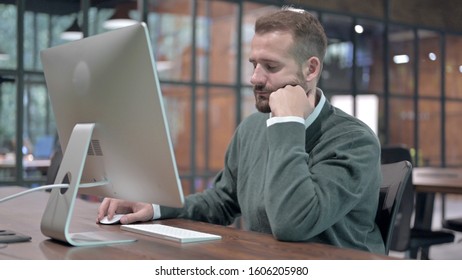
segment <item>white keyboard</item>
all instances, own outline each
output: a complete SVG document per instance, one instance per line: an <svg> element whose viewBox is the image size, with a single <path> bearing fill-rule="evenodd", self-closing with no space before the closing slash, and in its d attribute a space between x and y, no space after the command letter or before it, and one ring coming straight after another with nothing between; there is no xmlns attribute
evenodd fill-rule
<svg viewBox="0 0 462 280"><path fill-rule="evenodd" d="M221 236L190 230L159 224L133 224L131 225L121 225L121 229L132 232L151 236L171 240L176 241L181 243L200 242L204 241L217 240L221 239Z"/></svg>

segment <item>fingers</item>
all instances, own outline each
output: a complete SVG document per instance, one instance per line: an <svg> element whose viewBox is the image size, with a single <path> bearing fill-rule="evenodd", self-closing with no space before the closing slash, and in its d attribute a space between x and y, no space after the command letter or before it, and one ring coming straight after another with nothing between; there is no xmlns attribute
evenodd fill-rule
<svg viewBox="0 0 462 280"><path fill-rule="evenodd" d="M152 220L153 214L153 209L151 204L143 203L135 203L132 205L133 209L132 213L127 214L122 217L119 223L126 224L137 222L142 222Z"/></svg>
<svg viewBox="0 0 462 280"><path fill-rule="evenodd" d="M295 116L303 118L306 118L309 109L309 101L304 90L301 86L294 86L288 85L283 88L281 88L271 94L269 98L269 104L271 108L273 115L278 117L289 116Z"/></svg>
<svg viewBox="0 0 462 280"><path fill-rule="evenodd" d="M107 215L109 206L110 202L111 204L111 199L107 198L104 198L100 205L98 209L97 218L97 222L99 222L103 217Z"/></svg>
<svg viewBox="0 0 462 280"><path fill-rule="evenodd" d="M153 214L153 209L151 204L144 203L123 201L118 199L104 198L100 205L98 209L97 219L97 223L106 215L110 220L116 214L125 214L121 219L119 223L126 224L143 221L147 221L152 220Z"/></svg>
<svg viewBox="0 0 462 280"><path fill-rule="evenodd" d="M110 220L114 215L114 214L119 213L123 213L122 211L118 211L122 203L120 200L116 199L110 199L110 202L107 208L107 212L106 214Z"/></svg>
<svg viewBox="0 0 462 280"><path fill-rule="evenodd" d="M99 222L103 217L108 216L109 220L110 218L111 220L116 213L124 213L124 202L118 199L108 198L104 198L100 205L98 209L97 218L97 222Z"/></svg>
<svg viewBox="0 0 462 280"><path fill-rule="evenodd" d="M119 222L122 224L130 224L136 222L138 220L137 215L138 214L132 213L130 214L126 214L123 216L121 218Z"/></svg>

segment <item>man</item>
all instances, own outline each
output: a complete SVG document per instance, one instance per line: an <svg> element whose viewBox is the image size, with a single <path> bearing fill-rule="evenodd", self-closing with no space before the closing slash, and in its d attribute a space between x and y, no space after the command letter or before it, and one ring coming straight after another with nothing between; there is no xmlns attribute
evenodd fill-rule
<svg viewBox="0 0 462 280"><path fill-rule="evenodd" d="M374 222L378 201L381 178L380 167L380 145L374 133L363 123L332 106L317 85L320 76L327 43L326 35L318 20L306 11L284 8L275 13L259 18L255 25L255 35L252 41L249 61L254 65L254 71L251 80L253 86L258 112L250 116L239 125L227 150L224 168L215 179L214 188L186 197L184 207L180 209L109 199L105 199L99 208L98 219L118 213L129 213L121 219L121 223L179 217L229 225L239 216L243 217L244 227L249 230L270 233L277 239L283 241L319 242L378 253L384 253L384 245L378 228Z"/></svg>

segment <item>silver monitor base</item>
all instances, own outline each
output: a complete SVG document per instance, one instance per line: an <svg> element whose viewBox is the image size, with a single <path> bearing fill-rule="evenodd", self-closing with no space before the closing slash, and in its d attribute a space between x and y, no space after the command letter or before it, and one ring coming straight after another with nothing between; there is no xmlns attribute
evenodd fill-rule
<svg viewBox="0 0 462 280"><path fill-rule="evenodd" d="M43 234L53 239L59 240L74 246L92 246L116 244L131 242L136 241L136 239L129 238L121 234L117 234L110 232L96 232L70 233L69 228L83 170L88 150L95 124L77 124L74 128L70 138L54 183L62 183L67 175L69 182L69 188L62 191L62 189L52 189L49 200L42 218L41 225L41 230Z"/></svg>

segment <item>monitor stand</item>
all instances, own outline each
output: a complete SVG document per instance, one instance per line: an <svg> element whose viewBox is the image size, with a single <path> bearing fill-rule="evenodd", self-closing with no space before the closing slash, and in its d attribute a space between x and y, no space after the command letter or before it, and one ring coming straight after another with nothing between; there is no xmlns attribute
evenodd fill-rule
<svg viewBox="0 0 462 280"><path fill-rule="evenodd" d="M77 195L87 154L95 124L91 124L78 124L74 127L55 180L55 184L61 184L67 175L69 182L69 188L65 189L52 189L49 200L42 218L41 225L41 230L43 234L54 239L59 240L74 246L89 246L106 245L137 241L122 234L102 231L92 232L69 233L69 228Z"/></svg>

